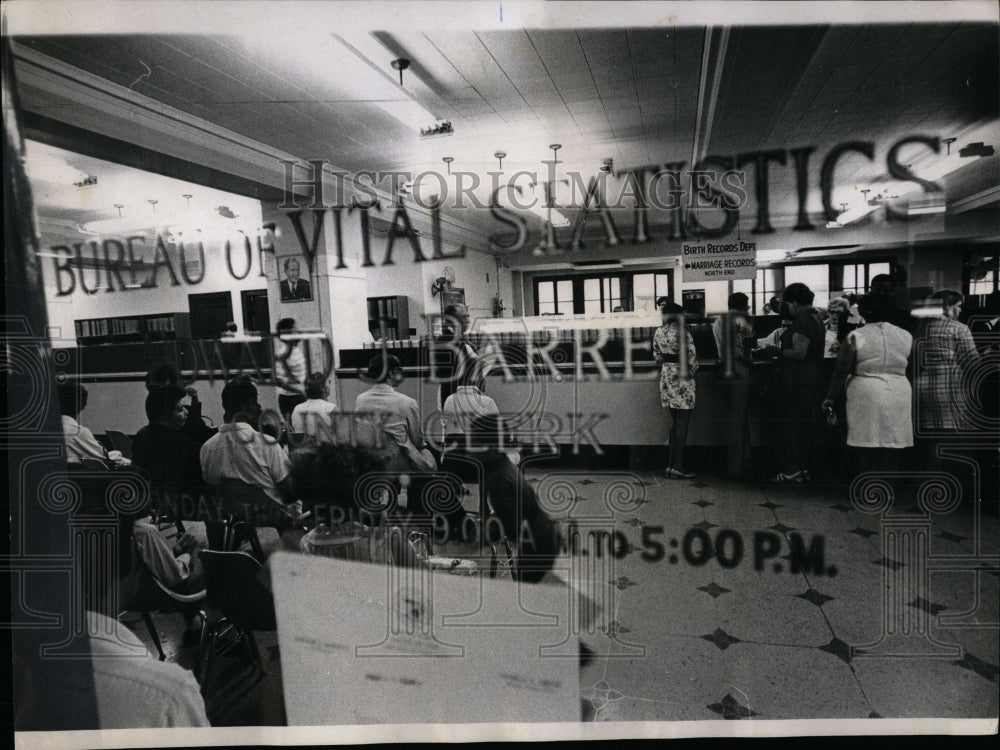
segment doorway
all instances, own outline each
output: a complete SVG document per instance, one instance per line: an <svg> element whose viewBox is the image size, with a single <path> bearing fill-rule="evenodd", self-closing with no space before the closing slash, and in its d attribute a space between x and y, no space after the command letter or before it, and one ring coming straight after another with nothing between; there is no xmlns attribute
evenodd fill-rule
<svg viewBox="0 0 1000 750"><path fill-rule="evenodd" d="M193 294L188 295L192 338L197 339L219 339L227 323L234 320L231 293L226 291L215 293Z"/></svg>
<svg viewBox="0 0 1000 750"><path fill-rule="evenodd" d="M257 334L266 336L270 330L270 322L267 289L242 290L241 299L243 319L243 328L244 334L252 335Z"/></svg>

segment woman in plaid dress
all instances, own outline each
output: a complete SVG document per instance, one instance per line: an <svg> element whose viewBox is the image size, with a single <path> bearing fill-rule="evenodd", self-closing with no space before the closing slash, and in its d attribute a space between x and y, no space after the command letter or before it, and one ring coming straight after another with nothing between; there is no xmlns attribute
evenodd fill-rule
<svg viewBox="0 0 1000 750"><path fill-rule="evenodd" d="M695 405L695 374L698 366L693 336L683 326L683 319L673 317L684 313L684 308L665 297L657 299L657 306L661 313L663 324L654 334L652 344L653 353L657 363L661 366L659 386L662 406L670 410L672 421L669 438L669 461L665 473L665 477L680 479L694 478L695 474L686 472L684 468L684 454L691 415ZM680 362L680 340L682 329L685 336L687 372L682 376Z"/></svg>
<svg viewBox="0 0 1000 750"><path fill-rule="evenodd" d="M930 298L941 301L943 315L929 322L924 333L914 386L917 396L917 423L921 431L955 431L967 425L967 390L963 383L963 370L969 367L978 357L970 329L957 320L962 308L962 296L955 291L939 291Z"/></svg>

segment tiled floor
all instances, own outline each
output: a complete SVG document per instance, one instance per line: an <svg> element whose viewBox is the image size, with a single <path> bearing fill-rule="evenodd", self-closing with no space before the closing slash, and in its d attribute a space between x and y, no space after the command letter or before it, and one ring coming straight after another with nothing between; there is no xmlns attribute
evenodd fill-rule
<svg viewBox="0 0 1000 750"><path fill-rule="evenodd" d="M780 487L742 484L711 477L682 482L662 479L649 472L590 473L549 469L528 474L537 488L561 471L577 497L569 513L581 531L591 522L621 532L620 559L605 554L599 561L585 543L572 560L568 550L557 560L556 575L575 582L604 608L580 636L596 655L580 669L583 719L599 721L755 719L996 717L998 708L998 626L1000 570L948 569L976 565L974 558L1000 554L1000 524L994 515L983 514L976 525L970 505L946 513L884 517L854 508L842 487L807 484ZM282 724L283 713L277 639L272 633L258 635L267 674L251 678L240 659L220 659L207 708L213 725ZM179 616L157 615L169 658L193 667L196 649L181 649L176 642L182 626ZM792 572L796 538L815 551L821 539L823 561ZM704 532L713 544L723 535L725 567L716 556L700 562L696 537ZM924 554L894 540L922 537L930 547ZM771 541L781 545L755 569L755 560ZM140 620L135 632L148 639Z"/></svg>

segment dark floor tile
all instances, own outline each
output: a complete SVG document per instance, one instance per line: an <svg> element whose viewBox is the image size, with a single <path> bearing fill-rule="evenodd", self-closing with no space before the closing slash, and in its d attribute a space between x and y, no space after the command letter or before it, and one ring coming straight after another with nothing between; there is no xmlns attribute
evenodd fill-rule
<svg viewBox="0 0 1000 750"><path fill-rule="evenodd" d="M819 607L822 607L827 601L832 601L836 598L818 593L814 588L809 588L805 593L794 595Z"/></svg>
<svg viewBox="0 0 1000 750"><path fill-rule="evenodd" d="M873 536L877 536L878 532L867 529L860 527L856 527L848 532L862 537L867 539Z"/></svg>
<svg viewBox="0 0 1000 750"><path fill-rule="evenodd" d="M939 538L957 543L968 539L968 537L951 533L946 531L942 531L934 536L935 538Z"/></svg>
<svg viewBox="0 0 1000 750"><path fill-rule="evenodd" d="M715 713L722 715L725 720L737 720L751 717L759 715L747 707L741 705L731 694L727 694L719 703L711 704L706 707Z"/></svg>
<svg viewBox="0 0 1000 750"><path fill-rule="evenodd" d="M818 647L821 650L832 654L836 656L846 663L850 663L852 659L851 648L848 644L835 637L828 644Z"/></svg>
<svg viewBox="0 0 1000 750"><path fill-rule="evenodd" d="M908 606L920 609L933 616L935 616L942 611L943 611L949 608L947 606L934 603L924 599L922 597L918 597L913 601L907 604Z"/></svg>
<svg viewBox="0 0 1000 750"><path fill-rule="evenodd" d="M732 591L713 582L710 585L697 587L701 591L708 593L713 598L717 598L723 594L732 592Z"/></svg>
<svg viewBox="0 0 1000 750"><path fill-rule="evenodd" d="M997 665L986 662L967 652L966 652L961 660L957 660L952 662L957 666L970 670L992 682L997 682L1000 669Z"/></svg>
<svg viewBox="0 0 1000 750"><path fill-rule="evenodd" d="M730 635L720 628L717 628L712 634L700 636L701 638L710 642L717 646L721 650L725 650L731 645L741 642L740 639Z"/></svg>

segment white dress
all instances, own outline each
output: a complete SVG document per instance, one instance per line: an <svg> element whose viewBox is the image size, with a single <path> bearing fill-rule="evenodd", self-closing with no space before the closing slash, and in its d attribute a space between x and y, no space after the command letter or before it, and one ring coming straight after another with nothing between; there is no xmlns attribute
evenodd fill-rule
<svg viewBox="0 0 1000 750"><path fill-rule="evenodd" d="M913 445L912 411L912 390L906 375L907 362L912 346L912 335L889 322L867 324L848 334L847 338L853 345L857 353L855 367L847 382L847 401L846 408L848 432L847 444L855 447L872 448L905 448Z"/></svg>

